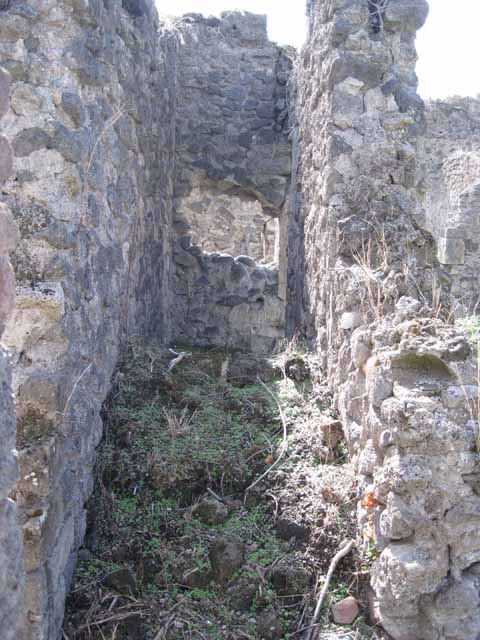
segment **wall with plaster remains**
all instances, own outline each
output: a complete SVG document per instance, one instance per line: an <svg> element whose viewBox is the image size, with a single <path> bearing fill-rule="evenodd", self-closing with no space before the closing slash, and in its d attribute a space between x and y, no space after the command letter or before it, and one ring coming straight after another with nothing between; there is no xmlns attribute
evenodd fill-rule
<svg viewBox="0 0 480 640"><path fill-rule="evenodd" d="M372 491L374 507L358 509L362 538L380 554L372 567L372 583L382 624L396 640L471 639L480 633L479 590L480 545L473 531L480 526L480 501L477 482L480 460L476 446L476 363L466 338L432 312L435 283L439 276L436 247L421 205L424 186L417 156L418 139L426 133L425 107L416 93L414 38L428 13L424 0L391 1L380 18L364 0L317 0L309 4L310 34L297 74L299 84L298 111L299 161L294 181L297 205L292 212L289 281L293 296L289 318L290 326L302 327L316 341L338 403L351 455L360 477L359 498Z"/></svg>
<svg viewBox="0 0 480 640"><path fill-rule="evenodd" d="M480 286L478 276L480 265L480 100L472 98L453 98L445 101L433 101L426 104L427 131L420 151L426 175L425 195L426 225L436 239L438 260L442 268L438 284L452 293L457 313L470 313L477 308L480 298Z"/></svg>
<svg viewBox="0 0 480 640"><path fill-rule="evenodd" d="M153 2L116 2L65 0L31 0L12 3L0 18L0 58L13 77L10 109L3 121L3 129L13 145L16 171L3 188L2 198L10 207L22 237L12 257L18 280L16 310L3 338L12 351L17 409L20 480L15 490L23 524L27 576L24 638L54 640L62 622L64 599L85 529L84 504L92 488L93 454L103 431L99 412L108 390L122 335L137 333L169 337L170 270L174 135L173 106L173 44L169 35L160 38Z"/></svg>

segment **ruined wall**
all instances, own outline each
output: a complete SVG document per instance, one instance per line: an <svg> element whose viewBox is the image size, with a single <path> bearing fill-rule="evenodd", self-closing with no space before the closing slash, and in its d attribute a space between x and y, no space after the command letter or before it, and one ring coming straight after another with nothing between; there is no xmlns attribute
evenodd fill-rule
<svg viewBox="0 0 480 640"><path fill-rule="evenodd" d="M175 255L174 306L178 340L188 339L198 344L225 344L243 348L252 344L251 335L259 328L258 343L272 346L276 337L283 335L283 314L277 276L273 270L256 269L247 258L253 258L260 262L272 262L280 253L280 231L268 219L281 218L291 172L291 150L288 124L287 85L292 63L292 51L285 51L268 40L265 17L242 12L224 12L220 18L205 18L198 14L188 14L174 23L178 38L176 73L176 158L175 209L174 226L178 239ZM190 237L202 250L247 257L244 262L225 257L214 257L190 247Z"/></svg>
<svg viewBox="0 0 480 640"><path fill-rule="evenodd" d="M278 296L278 270L267 266L257 264L252 258L245 256L234 257L224 254L203 252L196 246L191 244L188 235L177 242L174 255L177 272L177 294L182 295L185 301L182 313L176 316L176 334L178 340L201 346L216 345L256 352L271 352L285 334L284 326L285 304Z"/></svg>
<svg viewBox="0 0 480 640"><path fill-rule="evenodd" d="M12 75L11 107L2 124L15 152L15 173L3 190L3 198L10 206L22 237L12 257L18 280L17 308L4 337L13 352L18 421L19 464L22 477L15 491L23 522L27 576L26 637L36 640L56 639L63 616L63 602L85 527L84 504L91 490L94 449L101 436L100 409L108 389L122 334L153 334L168 339L171 205L173 190L174 123L173 118L173 45L169 34L159 34L152 2L117 2L65 0L32 0L11 3L0 19L0 58Z"/></svg>
<svg viewBox="0 0 480 640"><path fill-rule="evenodd" d="M365 507L358 507L363 544L380 555L372 567L372 582L382 623L395 640L472 639L480 633L478 569L480 565L480 546L473 532L480 526L476 407L476 363L466 338L440 319L441 309L431 310L438 273L434 239L428 231L420 200L423 184L416 151L418 137L425 134L424 106L416 93L414 37L428 14L425 0L400 0L389 2L381 15L369 0L317 0L309 4L310 34L297 72L299 84L298 113L299 158L291 201L298 204L293 210L289 273L291 295L289 317L291 329L303 328L325 356L325 370L337 400L352 458L360 475L359 498L374 494Z"/></svg>
<svg viewBox="0 0 480 640"><path fill-rule="evenodd" d="M191 235L193 243L197 245L204 251L225 253L234 256L245 255L264 263L272 263L277 259L278 229L278 219L264 214L261 203L254 197L247 194L235 195L223 190L212 181L200 177L198 186L194 186L189 195L182 199L180 214L184 223L177 223L176 228Z"/></svg>
<svg viewBox="0 0 480 640"><path fill-rule="evenodd" d="M445 289L450 291L456 302L456 313L470 313L477 308L480 298L480 286L478 277L480 262L480 100L473 98L452 98L445 101L433 101L426 104L427 131L422 144L421 157L426 175L425 194L426 226L436 238L438 259L443 269L441 284Z"/></svg>
<svg viewBox="0 0 480 640"><path fill-rule="evenodd" d="M199 14L188 14L176 22L175 28L178 32L179 44L177 62L177 158L178 170L174 196L180 200L190 192L195 177L204 176L238 192L246 191L256 196L272 215L276 215L284 202L290 176L291 154L286 127L288 118L286 86L292 63L288 54L267 39L266 17L242 12L224 12L220 18L204 18ZM177 201L177 216L181 217L181 203Z"/></svg>
<svg viewBox="0 0 480 640"><path fill-rule="evenodd" d="M16 429L11 378L11 366L9 353L0 342L0 592L2 596L0 600L0 626L4 640L19 640L24 613L23 591L24 585L23 550L20 525L18 521L17 505L13 499L13 491L18 478L18 469L16 457ZM18 233L9 210L5 205L0 203L0 340L14 306L15 286L13 273L8 254L15 246L18 239ZM12 170L13 154L10 144L5 137L0 136L0 186L9 177ZM8 73L0 68L0 120L8 110L11 78Z"/></svg>

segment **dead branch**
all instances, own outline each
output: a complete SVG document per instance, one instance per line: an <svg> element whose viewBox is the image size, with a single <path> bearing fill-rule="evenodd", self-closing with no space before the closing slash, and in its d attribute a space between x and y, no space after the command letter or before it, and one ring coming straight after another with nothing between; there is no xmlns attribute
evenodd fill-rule
<svg viewBox="0 0 480 640"><path fill-rule="evenodd" d="M135 611L129 612L122 613L98 620L92 620L90 623L80 626L77 631L81 631L87 629L91 626L97 625L97 626L109 623L110 622L117 622L122 621L130 617L142 615L143 613L147 613L147 611Z"/></svg>
<svg viewBox="0 0 480 640"><path fill-rule="evenodd" d="M328 593L330 583L336 568L341 559L350 553L354 546L355 542L354 540L350 540L347 544L338 551L331 561L328 572L317 603L309 632L305 640L312 640L313 634L316 628L322 607L325 599Z"/></svg>
<svg viewBox="0 0 480 640"><path fill-rule="evenodd" d="M189 356L192 354L185 352L177 353L171 350L170 350L173 355L175 355L175 356L170 362L167 368L167 374L171 372L175 366L181 362L184 358Z"/></svg>
<svg viewBox="0 0 480 640"><path fill-rule="evenodd" d="M70 394L65 404L65 406L63 412L63 413L64 418L66 414L73 396L79 383L84 376L88 371L92 365L92 361L83 371L77 378L74 384Z"/></svg>

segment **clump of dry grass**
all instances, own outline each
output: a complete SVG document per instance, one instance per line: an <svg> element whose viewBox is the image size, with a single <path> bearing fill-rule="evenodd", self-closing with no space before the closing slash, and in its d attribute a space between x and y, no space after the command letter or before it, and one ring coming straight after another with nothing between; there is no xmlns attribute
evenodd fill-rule
<svg viewBox="0 0 480 640"><path fill-rule="evenodd" d="M167 428L169 433L172 438L176 438L185 435L190 431L196 412L195 412L188 416L188 407L185 407L183 411L180 415L171 409L162 409L167 422Z"/></svg>

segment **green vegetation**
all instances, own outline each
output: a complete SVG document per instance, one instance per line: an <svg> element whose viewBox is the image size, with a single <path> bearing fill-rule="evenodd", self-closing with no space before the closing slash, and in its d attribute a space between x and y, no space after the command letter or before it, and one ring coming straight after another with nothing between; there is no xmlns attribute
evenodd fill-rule
<svg viewBox="0 0 480 640"><path fill-rule="evenodd" d="M123 354L115 379L116 383L104 409L105 436L98 450L95 491L88 508L87 549L83 550L68 603L65 632L69 640L142 640L159 636L167 640L188 639L261 640L266 633L279 640L288 640L296 629L303 608L314 603L308 600L315 573L321 576L330 555L351 525L350 483L341 464L346 462L346 445L341 439L330 452L320 441L319 426L334 419L313 396L312 363L302 345L294 343L275 359L268 378L273 395L250 375L248 384L233 384L222 375L228 355L220 350L192 352L168 372L173 354L153 344L145 348L134 345ZM268 470L284 447L283 428L275 398L279 401L288 425L288 451L276 469L247 493L247 489ZM288 478L307 477L312 470L319 483L300 502L297 481L287 484ZM332 594L333 601L351 592L349 571L341 571ZM323 502L322 493L338 498L336 484L341 477L344 486L339 505ZM309 525L296 524L312 511ZM280 512L284 517L282 534L278 528ZM305 446L313 452L305 462ZM310 527L315 535L309 543Z"/></svg>
<svg viewBox="0 0 480 640"><path fill-rule="evenodd" d="M480 338L480 316L476 315L472 315L462 318L456 322L457 324L467 335L473 344L478 345Z"/></svg>

